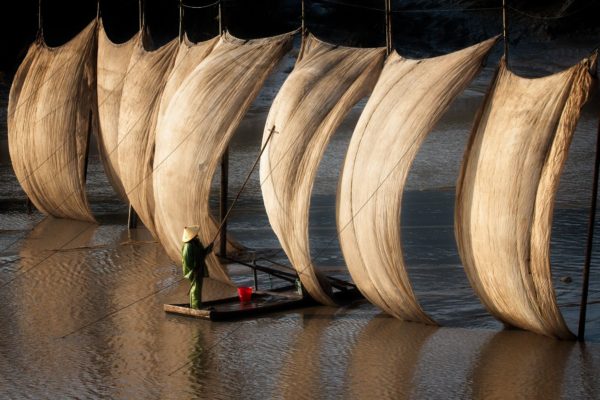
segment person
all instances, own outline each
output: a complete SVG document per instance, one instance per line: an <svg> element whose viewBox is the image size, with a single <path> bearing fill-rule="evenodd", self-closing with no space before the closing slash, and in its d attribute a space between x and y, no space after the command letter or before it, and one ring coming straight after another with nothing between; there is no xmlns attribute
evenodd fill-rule
<svg viewBox="0 0 600 400"><path fill-rule="evenodd" d="M203 246L198 236L199 226L185 226L182 239L183 243L182 248L182 265L184 277L190 280L190 284L189 299L191 308L198 309L202 306L202 293L203 279L209 276L205 260L208 255L213 250L213 242L206 247Z"/></svg>

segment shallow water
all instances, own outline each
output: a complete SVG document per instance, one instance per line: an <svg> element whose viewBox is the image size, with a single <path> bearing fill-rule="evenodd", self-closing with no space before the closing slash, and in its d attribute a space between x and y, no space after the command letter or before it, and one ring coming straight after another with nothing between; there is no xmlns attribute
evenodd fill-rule
<svg viewBox="0 0 600 400"><path fill-rule="evenodd" d="M593 269L588 314L587 346L563 342L520 331L507 331L487 313L473 294L460 263L453 234L454 187L472 118L492 75L489 65L452 107L425 142L413 165L404 197L402 226L403 248L414 288L425 310L445 327L437 328L398 321L383 314L366 301L342 308L316 307L233 323L212 323L163 314L162 303L185 300L187 288L178 269L143 229L126 231L126 207L112 193L97 157L91 156L87 192L100 225L53 219L25 212L24 196L8 164L0 164L0 363L0 394L6 398L307 398L541 398L600 398L600 275L596 267L600 248L595 244ZM576 330L586 230L598 104L597 98L583 112L564 173L556 204L552 241L553 274L558 301L572 330ZM316 264L333 275L349 279L335 234L335 191L339 169L355 122L365 101L354 109L328 147L317 178L311 210L311 246ZM240 127L231 148L230 191L234 196L259 150L261 135L270 102L294 60L290 55L270 80ZM255 172L230 220L230 230L243 245L274 261L288 263L268 223L260 195L260 183ZM260 288L267 289L284 284L259 273ZM240 284L252 284L251 275L236 269L233 279ZM565 284L560 278L568 276L574 281ZM9 160L0 145L1 160Z"/></svg>
<svg viewBox="0 0 600 400"><path fill-rule="evenodd" d="M230 323L213 323L163 314L161 304L186 298L186 285L178 283L179 272L142 230L129 232L120 224L97 225L46 219L29 232L26 238L2 253L0 304L0 390L5 398L233 398L357 398L541 398L599 398L600 376L595 372L600 364L600 345L593 343L583 346L524 332L475 327L469 317L469 329L453 327L436 328L413 323L405 323L384 315L365 301L343 308L315 307ZM246 277L235 276L240 283Z"/></svg>

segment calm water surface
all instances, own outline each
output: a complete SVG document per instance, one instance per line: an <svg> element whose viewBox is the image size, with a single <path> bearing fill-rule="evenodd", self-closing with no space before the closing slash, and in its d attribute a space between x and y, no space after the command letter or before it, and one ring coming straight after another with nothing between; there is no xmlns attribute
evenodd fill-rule
<svg viewBox="0 0 600 400"><path fill-rule="evenodd" d="M111 192L97 157L92 156L87 189L99 225L61 220L25 213L24 196L1 148L0 185L0 392L1 398L202 398L209 399L422 398L508 398L545 399L600 398L600 272L597 265L599 250L594 251L587 345L563 342L520 331L507 331L485 311L472 292L461 266L453 235L454 187L471 121L492 73L491 65L454 104L427 140L414 163L405 193L402 224L403 244L410 275L422 306L445 327L437 328L394 320L365 301L341 308L315 307L232 323L214 323L166 315L162 310L163 303L184 301L188 288L178 269L143 229L126 230L126 207ZM553 274L558 301L571 328L576 330L597 115L597 99L584 109L557 197L552 239ZM316 263L330 274L349 279L335 234L335 190L339 170L355 122L365 101L354 109L328 147L315 187L311 212L311 246ZM241 126L231 147L231 193L236 193L258 152L267 109L294 60L290 55L268 83ZM254 175L231 219L231 232L248 248L276 261L288 263L270 227L261 201L258 174ZM235 269L233 278L239 285L252 283L248 272ZM284 283L260 274L261 289L275 288ZM5 132L0 132L0 148L6 145ZM566 60L572 53L563 49L559 56Z"/></svg>

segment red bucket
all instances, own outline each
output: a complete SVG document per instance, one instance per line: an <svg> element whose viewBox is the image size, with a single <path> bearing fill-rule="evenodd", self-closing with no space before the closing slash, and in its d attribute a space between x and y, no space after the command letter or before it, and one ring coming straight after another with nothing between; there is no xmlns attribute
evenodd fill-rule
<svg viewBox="0 0 600 400"><path fill-rule="evenodd" d="M253 289L252 287L238 287L237 289L240 302L247 302L251 300Z"/></svg>

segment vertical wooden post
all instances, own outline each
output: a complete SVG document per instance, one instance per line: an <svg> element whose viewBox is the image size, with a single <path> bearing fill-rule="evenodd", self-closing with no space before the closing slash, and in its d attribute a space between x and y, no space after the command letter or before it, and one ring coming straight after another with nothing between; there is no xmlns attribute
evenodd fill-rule
<svg viewBox="0 0 600 400"><path fill-rule="evenodd" d="M224 152L221 161L220 199L220 214L221 226L219 244L219 252L220 256L225 257L227 256L227 217L228 207L227 208L228 193L229 157L229 147L227 147ZM224 27L223 18L222 1L219 1L218 10L219 34L222 35Z"/></svg>
<svg viewBox="0 0 600 400"><path fill-rule="evenodd" d="M304 52L306 43L306 39L307 33L305 23L305 4L304 0L301 0L301 43L298 56L298 60L296 61L300 61L303 57Z"/></svg>
<svg viewBox="0 0 600 400"><path fill-rule="evenodd" d="M585 257L583 275L582 289L578 331L578 341L584 341L586 320L587 302L589 283L590 266L591 262L594 230L596 210L598 189L598 182L600 166L600 118L598 128L596 143L596 149L594 169L592 190L592 194L589 217L587 241Z"/></svg>
<svg viewBox="0 0 600 400"><path fill-rule="evenodd" d="M219 35L222 35L223 31L223 27L222 16L222 0L220 0L218 4L218 18L219 28L218 26L219 31Z"/></svg>
<svg viewBox="0 0 600 400"><path fill-rule="evenodd" d="M390 55L392 51L392 47L391 16L391 0L385 0L385 17L386 39L386 55Z"/></svg>
<svg viewBox="0 0 600 400"><path fill-rule="evenodd" d="M256 255L257 254L253 253L252 264L253 268L253 272L254 284L255 291L258 291L258 279L256 265Z"/></svg>
<svg viewBox="0 0 600 400"><path fill-rule="evenodd" d="M306 31L305 22L305 1L303 0L301 0L301 32L303 39Z"/></svg>
<svg viewBox="0 0 600 400"><path fill-rule="evenodd" d="M508 67L509 48L508 39L508 24L506 8L506 0L502 0L502 13L503 29L504 51L504 55L505 61Z"/></svg>
<svg viewBox="0 0 600 400"><path fill-rule="evenodd" d="M87 138L85 151L84 172L84 182L87 182L88 170L89 161L90 143L91 136L93 125L93 113L90 109L89 113Z"/></svg>
<svg viewBox="0 0 600 400"><path fill-rule="evenodd" d="M43 37L43 26L42 7L42 0L38 0L38 30L37 34L39 38Z"/></svg>
<svg viewBox="0 0 600 400"><path fill-rule="evenodd" d="M220 203L220 216L221 224L219 248L219 255L226 258L227 252L227 216L228 208L227 204L228 196L228 178L229 156L229 149L227 148L224 153L221 160L221 170Z"/></svg>
<svg viewBox="0 0 600 400"><path fill-rule="evenodd" d="M179 0L179 42L181 43L183 40L183 21L184 15L183 0Z"/></svg>
<svg viewBox="0 0 600 400"><path fill-rule="evenodd" d="M134 209L132 205L130 203L129 207L128 220L128 229L136 229L138 220L137 214Z"/></svg>
<svg viewBox="0 0 600 400"><path fill-rule="evenodd" d="M143 9L144 5L143 0L139 0L139 6L138 4L139 12L139 30L142 31L144 27L145 22L144 19L145 18Z"/></svg>

